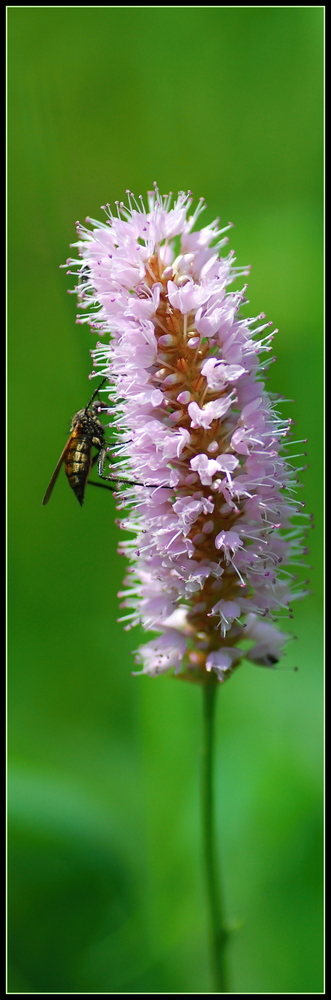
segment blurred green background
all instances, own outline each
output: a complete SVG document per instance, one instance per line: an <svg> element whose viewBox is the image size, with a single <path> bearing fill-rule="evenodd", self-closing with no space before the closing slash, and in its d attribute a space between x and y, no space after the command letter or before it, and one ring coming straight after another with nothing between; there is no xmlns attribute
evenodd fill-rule
<svg viewBox="0 0 331 1000"><path fill-rule="evenodd" d="M10 944L10 993L210 992L205 903L200 864L199 786L201 730L201 690L168 678L131 678L132 652L142 639L136 632L125 633L119 624L117 596L125 568L118 556L114 501L110 494L88 489L82 510L61 474L48 508L40 507L44 491L65 441L72 414L88 401L89 349L95 344L88 328L75 325L76 300L65 291L75 283L58 267L69 256L76 219L104 218L99 205L124 198L126 188L143 194L156 179L162 192L190 189L207 200L206 221L220 214L222 223L235 222L229 238L239 264L252 264L246 316L263 311L279 328L269 386L291 400L282 409L296 420L296 437L308 439L309 466L301 495L317 524L310 538L312 596L295 606L294 635L281 671L268 671L246 664L219 692L217 723L217 821L227 915L242 924L232 941L229 958L233 992L321 992L321 773L322 417L322 59L323 7L96 7L8 7L9 73L9 394L10 820L9 854Z"/></svg>

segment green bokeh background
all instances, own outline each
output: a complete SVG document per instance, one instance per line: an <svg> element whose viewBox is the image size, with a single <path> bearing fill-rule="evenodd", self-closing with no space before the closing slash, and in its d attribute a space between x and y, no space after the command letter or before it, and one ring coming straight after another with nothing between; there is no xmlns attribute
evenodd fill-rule
<svg viewBox="0 0 331 1000"><path fill-rule="evenodd" d="M65 292L74 284L58 266L68 257L76 219L104 218L99 205L123 198L126 188L142 194L157 180L162 191L190 190L207 200L206 218L236 223L229 237L240 264L251 263L248 316L263 311L279 328L269 386L295 402L284 403L284 415L294 416L298 438L308 437L309 467L304 474L306 510L314 512L316 527L310 538L312 596L295 605L294 634L284 664L289 670L267 671L245 664L220 691L217 718L217 822L227 915L241 924L228 950L233 993L321 992L321 646L322 168L322 58L323 8L303 7L52 7L8 7L9 84L10 658L10 993L211 992L204 893L200 862L199 789L201 726L201 690L168 678L131 678L132 652L142 638L135 632L125 633L117 622L123 563L117 556L114 500L108 492L89 490L82 510L61 475L48 508L41 508L41 498L67 435L72 413L86 403L89 393L90 349L95 342L87 327L75 326L76 301Z"/></svg>

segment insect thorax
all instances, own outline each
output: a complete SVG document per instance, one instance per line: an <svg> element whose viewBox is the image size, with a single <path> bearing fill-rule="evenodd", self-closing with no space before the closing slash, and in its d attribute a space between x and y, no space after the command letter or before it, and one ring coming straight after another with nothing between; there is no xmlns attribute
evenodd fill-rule
<svg viewBox="0 0 331 1000"><path fill-rule="evenodd" d="M96 408L101 404L97 403L95 409L93 405L88 409L83 409L77 412L72 419L71 432L76 431L92 445L92 444L100 448L103 446L105 433L103 425L96 415Z"/></svg>

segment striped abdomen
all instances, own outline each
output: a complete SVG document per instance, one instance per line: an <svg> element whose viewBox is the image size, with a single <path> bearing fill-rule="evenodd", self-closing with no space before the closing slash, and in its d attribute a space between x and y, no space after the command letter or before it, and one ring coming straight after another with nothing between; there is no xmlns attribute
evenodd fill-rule
<svg viewBox="0 0 331 1000"><path fill-rule="evenodd" d="M65 470L69 483L81 505L83 504L85 490L91 467L92 457L92 442L84 432L82 427L78 427L71 436L65 458Z"/></svg>

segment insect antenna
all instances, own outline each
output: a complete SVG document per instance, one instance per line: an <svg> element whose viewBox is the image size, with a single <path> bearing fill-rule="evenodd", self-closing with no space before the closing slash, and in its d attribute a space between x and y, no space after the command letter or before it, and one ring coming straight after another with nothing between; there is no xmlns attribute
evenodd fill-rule
<svg viewBox="0 0 331 1000"><path fill-rule="evenodd" d="M104 384L107 380L107 378L105 377L94 392L90 399L85 408L85 413L86 413L91 404L97 395Z"/></svg>

